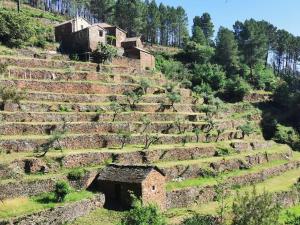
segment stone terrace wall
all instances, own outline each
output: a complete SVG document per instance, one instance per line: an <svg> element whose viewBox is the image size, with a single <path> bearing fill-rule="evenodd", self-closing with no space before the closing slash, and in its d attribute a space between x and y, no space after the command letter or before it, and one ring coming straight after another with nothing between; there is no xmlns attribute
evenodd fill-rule
<svg viewBox="0 0 300 225"><path fill-rule="evenodd" d="M97 194L94 198L88 199L58 207L51 209L46 210L29 215L21 217L8 220L0 221L0 225L38 225L36 224L43 225L52 225L65 224L66 222L70 222L74 220L79 217L83 216L95 209L103 206L105 202L105 196L102 194Z"/></svg>
<svg viewBox="0 0 300 225"><path fill-rule="evenodd" d="M206 186L202 187L196 187L186 188L178 190L174 190L167 193L167 208L177 208L190 206L193 204L203 204L214 200L216 196L215 186ZM263 170L264 171L231 178L225 181L228 193L231 186L238 185L248 185L260 182L262 182L270 177L277 176L289 170L299 168L300 166L300 162L290 162L290 163L272 168Z"/></svg>

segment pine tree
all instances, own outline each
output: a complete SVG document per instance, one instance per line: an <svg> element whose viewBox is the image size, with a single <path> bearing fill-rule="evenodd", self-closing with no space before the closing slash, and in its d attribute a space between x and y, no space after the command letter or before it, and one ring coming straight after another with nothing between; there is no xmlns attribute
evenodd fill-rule
<svg viewBox="0 0 300 225"><path fill-rule="evenodd" d="M155 1L156 0L153 0L149 3L147 0L146 3L147 8L146 23L147 23L146 30L146 40L152 44L155 43L157 43L157 34L159 29L160 23L160 15L159 10Z"/></svg>
<svg viewBox="0 0 300 225"><path fill-rule="evenodd" d="M222 27L220 27L216 40L216 46L215 59L218 64L222 65L227 72L228 74L233 75L238 72L239 62L238 49L238 45L234 37L234 36L233 32L226 28Z"/></svg>
<svg viewBox="0 0 300 225"><path fill-rule="evenodd" d="M212 43L212 39L214 32L214 26L211 20L211 18L210 14L206 13L204 13L200 18L200 25L199 25L203 31L204 34L208 43Z"/></svg>
<svg viewBox="0 0 300 225"><path fill-rule="evenodd" d="M115 4L115 0L91 0L90 3L90 8L93 15L102 22L107 22L112 23L114 22L113 15L114 17Z"/></svg>

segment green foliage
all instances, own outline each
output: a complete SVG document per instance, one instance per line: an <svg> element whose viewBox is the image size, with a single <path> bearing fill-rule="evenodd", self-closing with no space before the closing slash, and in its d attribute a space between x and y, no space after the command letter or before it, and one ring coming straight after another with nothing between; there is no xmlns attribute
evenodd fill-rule
<svg viewBox="0 0 300 225"><path fill-rule="evenodd" d="M191 41L189 41L184 47L184 57L188 62L200 64L204 64L210 61L210 60L214 54L214 48L205 45L201 45L195 42Z"/></svg>
<svg viewBox="0 0 300 225"><path fill-rule="evenodd" d="M145 137L145 143L143 149L144 150L148 150L152 144L154 144L158 142L160 138L158 134L152 135L146 134Z"/></svg>
<svg viewBox="0 0 300 225"><path fill-rule="evenodd" d="M299 143L299 134L295 131L293 127L287 127L280 124L277 124L275 133L274 138L274 140L280 143L287 144L288 144L292 146L298 145L296 144Z"/></svg>
<svg viewBox="0 0 300 225"><path fill-rule="evenodd" d="M248 122L247 123L238 127L239 131L240 129L242 133L242 136L243 140L245 136L248 136L252 134L253 132L254 134L255 129L252 123Z"/></svg>
<svg viewBox="0 0 300 225"><path fill-rule="evenodd" d="M153 122L146 116L148 115L143 115L140 119L140 120L142 123L144 127L145 128L143 128L141 133L144 133L151 124Z"/></svg>
<svg viewBox="0 0 300 225"><path fill-rule="evenodd" d="M272 69L270 68L265 68L262 64L259 64L255 65L253 76L249 78L249 82L257 89L268 91L274 91L278 85L279 79L280 78L276 77Z"/></svg>
<svg viewBox="0 0 300 225"><path fill-rule="evenodd" d="M182 224L183 225L217 225L218 223L216 219L210 215L207 215L197 214L189 218L184 220Z"/></svg>
<svg viewBox="0 0 300 225"><path fill-rule="evenodd" d="M86 172L85 169L80 168L76 168L78 169L75 169L69 172L67 176L68 179L74 181L75 181L79 180L83 178Z"/></svg>
<svg viewBox="0 0 300 225"><path fill-rule="evenodd" d="M11 102L19 105L21 100L25 99L26 95L26 92L24 91L17 91L17 89L12 87L0 87L0 96L2 100L2 109L4 109L5 104L10 101Z"/></svg>
<svg viewBox="0 0 300 225"><path fill-rule="evenodd" d="M278 219L279 221L279 215L281 208L279 203L274 200L274 196L272 194L265 192L259 195L254 188L251 194L248 192L242 195L238 194L234 201L232 209L233 215L233 220L232 225L258 225L256 224L265 225L274 225L279 224Z"/></svg>
<svg viewBox="0 0 300 225"><path fill-rule="evenodd" d="M94 62L99 64L100 63L111 62L113 58L117 56L117 48L111 45L107 44L99 43L99 44L96 50L91 53L91 55L93 58Z"/></svg>
<svg viewBox="0 0 300 225"><path fill-rule="evenodd" d="M6 63L0 63L0 75L5 75L7 72L8 64Z"/></svg>
<svg viewBox="0 0 300 225"><path fill-rule="evenodd" d="M196 142L198 143L200 139L200 137L201 129L197 127L193 130L193 131L196 137Z"/></svg>
<svg viewBox="0 0 300 225"><path fill-rule="evenodd" d="M12 10L2 9L0 11L0 39L2 44L6 45L10 47L21 47L25 45L31 45L44 48L48 42L53 42L54 38L53 33L53 27L43 24L38 20L34 19L23 12L18 13Z"/></svg>
<svg viewBox="0 0 300 225"><path fill-rule="evenodd" d="M206 64L202 65L197 63L194 67L193 72L193 76L192 81L194 85L198 85L201 86L204 84L209 84L210 87L214 90L219 90L223 88L225 84L225 80L226 78L225 73L224 73L219 65L211 64Z"/></svg>
<svg viewBox="0 0 300 225"><path fill-rule="evenodd" d="M223 66L223 67L229 76L230 76L237 73L239 69L239 58L238 45L235 39L233 32L226 28L222 27L221 26L217 35L216 44L216 48L215 59L218 64Z"/></svg>
<svg viewBox="0 0 300 225"><path fill-rule="evenodd" d="M151 86L151 82L147 79L144 78L140 80L139 83L141 90L142 88L143 94L144 95L148 94L147 93L148 88Z"/></svg>
<svg viewBox="0 0 300 225"><path fill-rule="evenodd" d="M287 218L284 224L287 225L300 225L300 215L292 214L294 213L287 212L286 218L287 216Z"/></svg>
<svg viewBox="0 0 300 225"><path fill-rule="evenodd" d="M226 100L234 102L237 101L242 101L245 95L249 94L251 90L251 88L249 84L242 78L241 77L237 77L232 79L227 80L224 91L223 96Z"/></svg>
<svg viewBox="0 0 300 225"><path fill-rule="evenodd" d="M174 111L176 112L176 110L174 106L175 103L179 103L181 100L181 95L180 93L176 91L171 91L173 92L168 92L166 95L166 96L170 103Z"/></svg>
<svg viewBox="0 0 300 225"><path fill-rule="evenodd" d="M136 109L136 105L141 101L142 97L144 94L144 90L140 88L139 88L135 90L129 90L124 92L123 94L126 96L127 102L129 105L131 110L135 110Z"/></svg>
<svg viewBox="0 0 300 225"><path fill-rule="evenodd" d="M55 191L54 189L55 197L55 198L57 202L64 202L66 196L70 193L71 189L69 185L66 181L60 180L62 181L58 181L55 185Z"/></svg>
<svg viewBox="0 0 300 225"><path fill-rule="evenodd" d="M121 225L166 225L166 219L163 215L159 210L157 206L151 204L144 206L143 206L141 201L136 199L134 199L133 204L133 208L125 215L120 224Z"/></svg>

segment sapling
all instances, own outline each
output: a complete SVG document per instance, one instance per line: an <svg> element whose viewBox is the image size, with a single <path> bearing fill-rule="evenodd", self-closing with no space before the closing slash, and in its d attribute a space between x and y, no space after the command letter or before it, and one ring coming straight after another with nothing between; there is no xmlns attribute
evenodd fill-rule
<svg viewBox="0 0 300 225"><path fill-rule="evenodd" d="M115 101L111 102L109 107L112 112L113 110L113 115L112 122L114 122L116 118L117 115L124 111L123 107L118 103L118 102Z"/></svg>
<svg viewBox="0 0 300 225"><path fill-rule="evenodd" d="M195 133L196 137L196 142L198 143L200 139L200 137L201 129L198 127L197 127L192 131Z"/></svg>
<svg viewBox="0 0 300 225"><path fill-rule="evenodd" d="M184 120L186 119L180 118L177 117L174 122L174 124L177 128L180 135L181 134L185 133L188 127L188 125L186 121Z"/></svg>
<svg viewBox="0 0 300 225"><path fill-rule="evenodd" d="M148 94L147 93L148 88L152 85L151 84L149 80L147 79L141 79L139 83L140 87L142 90L144 95Z"/></svg>
<svg viewBox="0 0 300 225"><path fill-rule="evenodd" d="M151 135L147 134L145 136L145 144L143 150L145 150L149 149L149 147L153 144L157 143L159 141L160 137L159 138L158 134L150 136Z"/></svg>
<svg viewBox="0 0 300 225"><path fill-rule="evenodd" d="M124 131L120 130L119 129L117 134L119 139L121 143L121 147L119 148L123 149L125 146L125 144L129 143L131 139L131 132Z"/></svg>
<svg viewBox="0 0 300 225"><path fill-rule="evenodd" d="M148 128L151 124L153 122L145 115L143 115L140 119L140 120L142 123L144 127L143 128L141 132L142 135Z"/></svg>
<svg viewBox="0 0 300 225"><path fill-rule="evenodd" d="M173 91L166 94L168 95L166 96L168 99L170 103L171 107L172 107L174 112L177 112L176 108L174 106L175 103L179 103L181 100L181 94L178 92Z"/></svg>
<svg viewBox="0 0 300 225"><path fill-rule="evenodd" d="M131 110L135 110L136 108L136 104L137 104L141 101L143 94L143 93L142 89L138 89L135 91L125 91L124 94L126 97L126 98Z"/></svg>
<svg viewBox="0 0 300 225"><path fill-rule="evenodd" d="M239 131L240 129L242 133L242 139L246 138L244 137L246 136L250 136L253 132L254 134L254 129L253 125L249 122L247 122L247 123L238 127Z"/></svg>

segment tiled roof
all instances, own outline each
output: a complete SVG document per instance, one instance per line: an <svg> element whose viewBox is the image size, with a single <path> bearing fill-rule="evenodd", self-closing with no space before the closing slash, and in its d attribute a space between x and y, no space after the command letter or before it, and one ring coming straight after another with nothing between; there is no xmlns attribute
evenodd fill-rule
<svg viewBox="0 0 300 225"><path fill-rule="evenodd" d="M162 174L164 176L163 172L156 167L155 166L145 165L126 165L110 164L110 165L103 169L100 173L97 179L99 181L112 181L126 183L140 183L147 178L147 177L151 171L155 170Z"/></svg>

